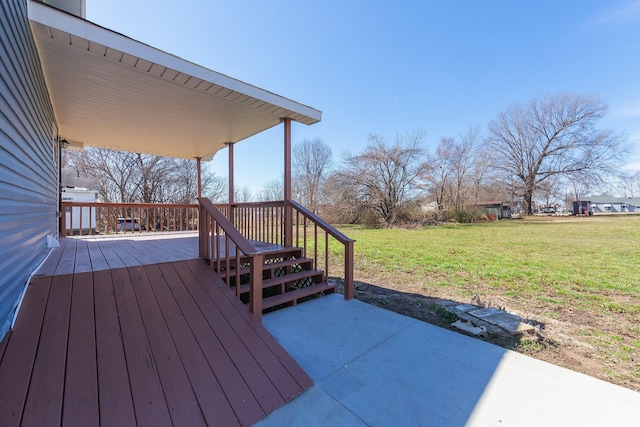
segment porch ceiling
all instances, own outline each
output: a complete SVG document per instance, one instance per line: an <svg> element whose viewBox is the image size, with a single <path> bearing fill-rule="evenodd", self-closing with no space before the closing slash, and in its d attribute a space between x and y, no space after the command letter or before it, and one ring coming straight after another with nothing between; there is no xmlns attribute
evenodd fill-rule
<svg viewBox="0 0 640 427"><path fill-rule="evenodd" d="M29 18L61 136L74 144L176 157L209 159L228 142L237 142L279 124L284 117L308 125L321 121L320 111L197 65L127 37L35 1L29 1Z"/></svg>

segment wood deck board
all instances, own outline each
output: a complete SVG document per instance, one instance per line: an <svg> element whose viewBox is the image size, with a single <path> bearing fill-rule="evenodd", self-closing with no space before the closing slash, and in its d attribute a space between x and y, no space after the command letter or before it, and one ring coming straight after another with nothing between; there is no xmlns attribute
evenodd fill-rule
<svg viewBox="0 0 640 427"><path fill-rule="evenodd" d="M75 260L77 244L77 239L68 239L64 247L58 248L58 250L62 249L63 251L56 267L55 275L66 274L71 274L74 272L75 264Z"/></svg>
<svg viewBox="0 0 640 427"><path fill-rule="evenodd" d="M257 363L261 366L267 377L273 379L273 384L283 398L287 401L296 396L302 391L301 387L282 364L278 359L272 357L267 346L255 330L238 311L239 308L232 303L236 301L240 302L236 297L228 304L218 306L222 315L227 320L237 336L241 338L242 342L251 354L255 355ZM193 280L199 282L202 288L206 293L215 298L224 297L223 293L219 292L220 287L207 285L212 281L206 279L205 273L206 267L202 263L198 263L193 266L196 271L193 275L189 267L182 263L175 266L181 269L181 276L192 275ZM247 308L243 307L239 309L243 311ZM202 277L202 283L198 280Z"/></svg>
<svg viewBox="0 0 640 427"><path fill-rule="evenodd" d="M173 425L186 425L191 426L206 425L197 400L185 371L180 357L176 349L150 285L144 269L140 267L133 267L128 269L132 285L139 307L142 320L145 325L146 333L164 395ZM160 282L155 286L163 286Z"/></svg>
<svg viewBox="0 0 640 427"><path fill-rule="evenodd" d="M92 265L88 246L86 240L77 240L76 254L74 268L74 273L87 272L92 272Z"/></svg>
<svg viewBox="0 0 640 427"><path fill-rule="evenodd" d="M177 239L172 240L169 244L166 240L158 239L149 239L142 242L144 252L150 255L155 259L161 259L165 257L171 260L183 259L185 256L192 257L193 253L191 250L184 250L183 245L175 244Z"/></svg>
<svg viewBox="0 0 640 427"><path fill-rule="evenodd" d="M61 425L65 371L71 300L72 283L73 275L61 275L53 277L50 290L40 339L33 368L32 378L26 400L22 422L25 425Z"/></svg>
<svg viewBox="0 0 640 427"><path fill-rule="evenodd" d="M30 282L15 328L0 345L0 425L251 425L312 384L306 374L251 314L202 259L197 259L197 239L178 236L124 239L118 238L65 238L44 264L36 277ZM123 267L128 256L132 265ZM122 268L104 269L115 264ZM167 250L174 242L178 248Z"/></svg>
<svg viewBox="0 0 640 427"><path fill-rule="evenodd" d="M284 348L280 346L275 339L266 329L262 328L260 323L253 315L245 318L247 323L267 346L271 349L277 358L288 370L298 383L301 389L298 393L313 385L313 381ZM206 275L212 282L223 288L227 287L226 283L211 269L196 260L191 260L184 263L192 272L197 277L202 277ZM229 300L230 305L234 306L240 314L246 307L235 295L226 292L222 294Z"/></svg>
<svg viewBox="0 0 640 427"><path fill-rule="evenodd" d="M262 418L265 414L260 404L243 378L240 371L208 323L206 314L202 313L186 288L173 285L171 291L188 324L217 380L221 386L225 390L226 398L242 425L250 424ZM158 266L169 283L176 283L178 276L174 268L166 263Z"/></svg>
<svg viewBox="0 0 640 427"><path fill-rule="evenodd" d="M155 262L153 260L141 252L143 251L138 252L131 248L127 242L123 240L117 240L109 240L108 245L113 249L124 264L128 267L147 264Z"/></svg>
<svg viewBox="0 0 640 427"><path fill-rule="evenodd" d="M136 421L126 361L123 346L112 278L110 270L93 272L95 301L100 301L95 306L96 345L98 376L100 423L105 426L118 425L136 425Z"/></svg>
<svg viewBox="0 0 640 427"><path fill-rule="evenodd" d="M17 426L21 423L24 406L30 383L32 371L48 298L52 277L37 277L33 279L29 290L26 294L22 304L21 313L12 332L0 366L0 418L6 426Z"/></svg>
<svg viewBox="0 0 640 427"><path fill-rule="evenodd" d="M93 277L91 272L86 272L73 275L73 286L71 300L71 309L69 329L69 341L67 351L67 364L64 395L63 420L63 425L95 425L99 422L97 357L96 353L94 299Z"/></svg>
<svg viewBox="0 0 640 427"><path fill-rule="evenodd" d="M205 325L205 333L200 333L202 326L207 324L204 318L198 318L197 313L189 311L182 311L170 289L167 281L174 283L180 278L165 275L158 265L146 267L148 278L154 283L163 282L163 286L155 286L154 291L158 302L177 348L184 362L184 366L200 404L201 409L206 420L210 425L217 424L226 425L235 422L236 416L211 367L224 365L223 372L227 375L233 375L233 365L221 346L212 349L209 341L214 340L215 336L211 336L211 331ZM225 384L233 384L240 383L242 386L228 387L226 391L231 401L236 395L236 390L240 389L244 392L236 398L247 403L237 410L237 418L244 424L245 415L251 415L251 406L260 407L255 400L245 398L251 395L249 388L243 389L244 382L238 374ZM261 414L256 418L251 416L246 423L260 419L265 414ZM186 317L193 319L190 323L196 323L195 327L190 325ZM179 291L183 286L176 286ZM170 266L164 263L163 267Z"/></svg>
<svg viewBox="0 0 640 427"><path fill-rule="evenodd" d="M159 426L170 424L170 417L154 361L143 324L139 309L132 287L130 278L127 269L112 270L113 282L121 329L124 351L126 360L134 407L138 424Z"/></svg>
<svg viewBox="0 0 640 427"><path fill-rule="evenodd" d="M192 286L188 289L200 311L207 314L207 320L210 326L231 358L254 395L258 400L263 409L267 414L282 405L285 401L271 381L251 354L247 350L243 342L235 333L216 305L205 291L199 286ZM219 299L221 295L213 299Z"/></svg>
<svg viewBox="0 0 640 427"><path fill-rule="evenodd" d="M102 262L106 263L108 267L106 268L114 269L127 267L121 259L114 248L112 248L108 241L103 243L97 242L92 242L96 247L100 249L100 253L96 252L96 266L93 271L100 270L99 266L102 265Z"/></svg>
<svg viewBox="0 0 640 427"><path fill-rule="evenodd" d="M51 252L43 264L40 268L36 273L37 276L50 276L54 275L62 255L65 251L65 247L69 239L62 239L58 242L60 246Z"/></svg>
<svg viewBox="0 0 640 427"><path fill-rule="evenodd" d="M106 256L103 252L101 246L96 243L92 241L88 241L87 244L89 252L91 267L91 271L102 270L109 269L110 267Z"/></svg>

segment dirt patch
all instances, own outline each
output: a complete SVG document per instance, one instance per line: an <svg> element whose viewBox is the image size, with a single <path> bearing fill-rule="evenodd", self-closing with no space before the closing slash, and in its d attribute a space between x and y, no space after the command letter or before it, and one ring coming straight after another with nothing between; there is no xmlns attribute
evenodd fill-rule
<svg viewBox="0 0 640 427"><path fill-rule="evenodd" d="M634 343L634 331L629 331L629 323L621 324L618 318L603 321L603 316L576 311L571 308L565 308L562 313L553 313L553 317L531 302L512 300L495 295L491 304L515 313L536 327L535 334L518 337L508 337L489 334L489 337L473 337L515 351L640 392L640 349L619 343L612 343L607 339L599 337L622 337L626 334ZM437 295L407 281L391 280L385 277L375 277L376 285L359 281L355 282L355 299L459 333L465 333L450 325L458 319L442 307L448 300L462 303L472 303L472 298L465 300L463 296Z"/></svg>

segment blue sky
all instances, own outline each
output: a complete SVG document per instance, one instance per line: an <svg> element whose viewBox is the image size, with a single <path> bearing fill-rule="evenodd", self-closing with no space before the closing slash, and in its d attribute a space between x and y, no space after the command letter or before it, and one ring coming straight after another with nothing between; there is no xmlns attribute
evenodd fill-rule
<svg viewBox="0 0 640 427"><path fill-rule="evenodd" d="M626 132L635 149L627 168L640 171L640 0L624 1L555 0L517 1L440 0L432 1L324 0L320 2L240 0L230 1L206 0L87 0L87 19L185 59L323 111L323 122L310 126L293 124L293 144L308 138L320 138L332 148L336 164L344 151L357 152L366 147L368 134L375 133L392 140L398 135L420 128L427 132L426 147L433 152L441 137L459 135L472 125L479 125L485 133L488 123L513 102L526 102L538 95L565 91L597 94L610 105L609 115L600 125ZM236 145L236 185L259 189L262 183L282 177L282 126L277 127ZM227 177L227 153L221 150L209 165L217 174Z"/></svg>

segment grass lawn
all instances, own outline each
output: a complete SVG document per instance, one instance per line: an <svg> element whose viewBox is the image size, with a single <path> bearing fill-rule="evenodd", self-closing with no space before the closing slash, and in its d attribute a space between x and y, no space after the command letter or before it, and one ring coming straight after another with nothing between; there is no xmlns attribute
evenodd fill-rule
<svg viewBox="0 0 640 427"><path fill-rule="evenodd" d="M517 312L520 316L542 322L549 346L527 346L527 352L546 352L539 357L563 364L636 390L640 389L640 216L543 217L475 224L446 225L421 229L366 229L358 227L342 227L341 231L356 241L356 280L413 294L470 302L475 295L485 302Z"/></svg>

